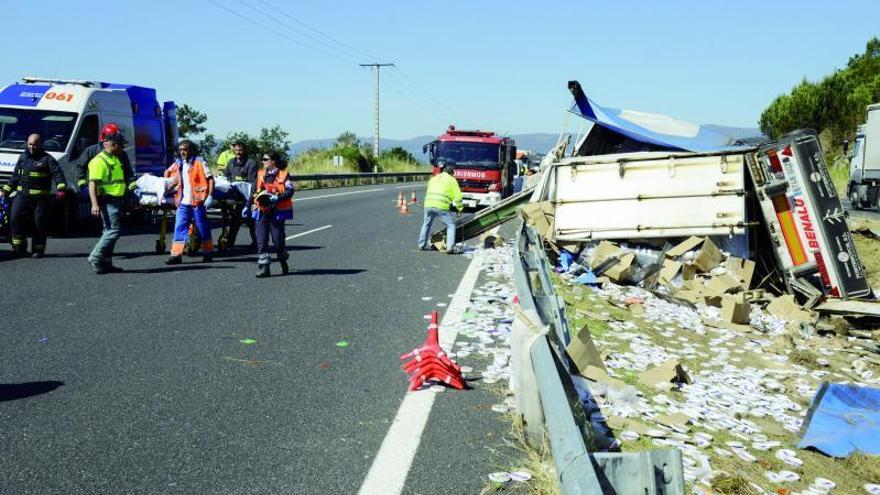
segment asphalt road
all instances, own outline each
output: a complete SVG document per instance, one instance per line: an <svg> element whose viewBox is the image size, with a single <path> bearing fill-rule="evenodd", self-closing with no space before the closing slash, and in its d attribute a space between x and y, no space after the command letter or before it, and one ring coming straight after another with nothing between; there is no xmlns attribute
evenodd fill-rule
<svg viewBox="0 0 880 495"><path fill-rule="evenodd" d="M117 247L117 261L126 273L97 276L85 261L94 238L49 239L47 258L11 260L0 250L0 342L0 494L300 494L357 493L404 395L407 385L397 357L423 341L427 322L422 317L456 289L470 259L420 251L415 246L422 210L403 217L394 209L397 185L299 192L287 236L319 229L288 241L293 274L256 280L256 256L241 249L205 265L193 257L180 266L168 268L153 250L156 229L137 235L125 232ZM478 388L469 392L449 392L438 398L403 493L477 493L485 484L485 473L504 466L498 448L510 426L487 406L498 399L491 390ZM249 241L244 228L238 242Z"/></svg>

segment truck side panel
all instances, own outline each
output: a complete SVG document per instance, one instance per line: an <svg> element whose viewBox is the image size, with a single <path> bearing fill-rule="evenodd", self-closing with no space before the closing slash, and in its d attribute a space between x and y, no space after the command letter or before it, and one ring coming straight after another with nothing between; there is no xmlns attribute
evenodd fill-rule
<svg viewBox="0 0 880 495"><path fill-rule="evenodd" d="M868 106L865 128L865 136L863 161L864 173L863 180L880 180L880 104L877 104Z"/></svg>

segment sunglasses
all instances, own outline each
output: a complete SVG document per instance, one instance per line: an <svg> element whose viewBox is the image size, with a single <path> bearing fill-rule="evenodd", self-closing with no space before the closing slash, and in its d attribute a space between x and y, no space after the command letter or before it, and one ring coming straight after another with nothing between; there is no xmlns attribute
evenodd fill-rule
<svg viewBox="0 0 880 495"><path fill-rule="evenodd" d="M262 161L266 162L267 161L271 161L271 159L269 158L264 157L263 159L262 157Z"/></svg>

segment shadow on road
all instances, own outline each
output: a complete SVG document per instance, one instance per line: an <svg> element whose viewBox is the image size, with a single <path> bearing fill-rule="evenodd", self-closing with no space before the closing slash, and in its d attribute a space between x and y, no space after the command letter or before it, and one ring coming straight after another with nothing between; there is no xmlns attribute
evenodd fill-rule
<svg viewBox="0 0 880 495"><path fill-rule="evenodd" d="M350 275L357 274L367 271L364 269L310 269L308 270L294 270L289 273L289 276L302 275L312 276L333 275Z"/></svg>
<svg viewBox="0 0 880 495"><path fill-rule="evenodd" d="M45 381L41 382L30 382L14 384L0 384L0 402L11 401L30 397L50 392L65 384L60 381Z"/></svg>
<svg viewBox="0 0 880 495"><path fill-rule="evenodd" d="M149 269L136 269L126 270L120 274L150 274L167 273L181 271L190 271L212 269L230 269L233 267L225 266L219 266L215 264L202 264L197 261L187 265L188 264L170 266L166 266Z"/></svg>

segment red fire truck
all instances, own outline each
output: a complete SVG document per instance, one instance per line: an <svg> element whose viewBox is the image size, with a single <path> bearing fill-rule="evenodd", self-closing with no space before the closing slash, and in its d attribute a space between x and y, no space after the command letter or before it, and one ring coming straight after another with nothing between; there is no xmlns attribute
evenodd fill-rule
<svg viewBox="0 0 880 495"><path fill-rule="evenodd" d="M498 136L493 132L474 130L458 130L451 124L445 133L432 142L424 145L423 152L430 152L430 161L435 175L439 173L438 162L452 160L455 164L455 177L462 191L465 206L471 208L494 205L512 194L515 176L517 172L515 163L516 149L514 141L507 137Z"/></svg>

